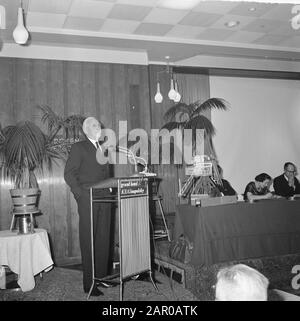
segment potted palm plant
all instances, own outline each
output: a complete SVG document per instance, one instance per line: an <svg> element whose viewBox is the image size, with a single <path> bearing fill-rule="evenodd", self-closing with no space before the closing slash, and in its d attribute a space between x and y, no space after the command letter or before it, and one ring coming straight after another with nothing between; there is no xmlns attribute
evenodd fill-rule
<svg viewBox="0 0 300 321"><path fill-rule="evenodd" d="M220 174L217 167L217 157L213 145L212 138L215 134L215 129L212 123L204 114L205 111L214 109L223 110L228 110L228 104L224 99L218 98L210 98L203 102L199 101L188 104L180 102L168 109L164 115L166 122L162 128L170 130L177 129L182 131L182 137L184 137L184 129L192 129L192 143L193 155L199 158L199 155L196 155L196 137L197 129L203 129L204 133L204 144L206 151L204 156L203 154L203 162L208 160L212 165L212 175L207 176L203 175L192 175L188 180L185 186L185 190L182 196L187 197L192 193L196 193L212 195L215 187L209 176L212 176L216 183L222 185Z"/></svg>
<svg viewBox="0 0 300 321"><path fill-rule="evenodd" d="M67 156L70 145L79 137L83 116L75 115L64 118L58 116L47 106L37 106L43 111L42 121L48 124L48 134L44 133L37 125L30 121L23 121L19 122L15 125L10 125L2 129L0 125L0 151L1 173L2 177L11 181L14 188L10 190L13 206L13 213L25 213L36 211L38 206L38 200L40 192L36 175L37 171L43 174L43 169L47 168L51 171L54 162L59 159L65 160ZM65 134L60 134L62 129Z"/></svg>

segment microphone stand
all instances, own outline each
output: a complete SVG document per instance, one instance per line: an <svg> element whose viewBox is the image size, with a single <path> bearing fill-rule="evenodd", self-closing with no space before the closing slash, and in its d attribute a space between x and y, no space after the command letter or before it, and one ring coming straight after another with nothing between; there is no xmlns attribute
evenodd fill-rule
<svg viewBox="0 0 300 321"><path fill-rule="evenodd" d="M136 158L131 150L124 147L118 146L116 148L117 152L118 150L125 154L129 157L133 159L135 168L135 173L137 173L138 172L137 167L137 162Z"/></svg>

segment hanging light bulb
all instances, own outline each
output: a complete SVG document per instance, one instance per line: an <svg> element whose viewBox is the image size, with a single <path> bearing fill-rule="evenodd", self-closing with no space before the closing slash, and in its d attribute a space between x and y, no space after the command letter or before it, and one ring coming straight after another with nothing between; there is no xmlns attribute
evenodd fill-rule
<svg viewBox="0 0 300 321"><path fill-rule="evenodd" d="M23 15L23 11L22 7L19 7L18 10L18 23L16 27L13 32L13 37L16 43L19 44L24 44L27 42L29 35L28 31L27 30L24 25Z"/></svg>
<svg viewBox="0 0 300 321"><path fill-rule="evenodd" d="M181 100L181 96L178 90L178 84L176 80L175 83L175 87L176 95L174 99L174 103L175 101L176 103L180 101Z"/></svg>
<svg viewBox="0 0 300 321"><path fill-rule="evenodd" d="M176 92L174 88L174 82L173 78L171 78L170 87L170 92L169 90L168 97L172 100L174 100L176 96Z"/></svg>
<svg viewBox="0 0 300 321"><path fill-rule="evenodd" d="M160 84L161 83L157 82L157 91L155 96L154 99L156 103L161 103L163 100L163 96L161 95L160 88Z"/></svg>

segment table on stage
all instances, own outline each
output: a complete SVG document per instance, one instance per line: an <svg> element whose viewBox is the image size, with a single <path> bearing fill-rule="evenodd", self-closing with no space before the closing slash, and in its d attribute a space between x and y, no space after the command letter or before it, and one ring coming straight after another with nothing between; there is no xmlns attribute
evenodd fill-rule
<svg viewBox="0 0 300 321"><path fill-rule="evenodd" d="M251 203L239 202L235 204L230 204L206 207L197 207L189 205L178 205L176 209L176 214L174 230L174 240L182 233L186 235L193 244L193 249L191 261L191 265L202 266L206 266L217 263L254 258L292 254L300 253L300 200L273 199Z"/></svg>
<svg viewBox="0 0 300 321"><path fill-rule="evenodd" d="M32 290L35 285L35 281L34 276L42 272L49 272L53 266L53 262L51 256L47 231L43 229L35 229L35 233L29 234L18 235L17 232L13 232L8 230L0 231L0 266L8 266L10 270L18 275L18 280L17 282L23 292Z"/></svg>

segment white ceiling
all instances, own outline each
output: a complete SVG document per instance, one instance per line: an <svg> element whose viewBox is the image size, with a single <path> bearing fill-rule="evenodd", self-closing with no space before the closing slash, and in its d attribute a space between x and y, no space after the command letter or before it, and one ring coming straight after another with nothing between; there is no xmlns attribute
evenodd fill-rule
<svg viewBox="0 0 300 321"><path fill-rule="evenodd" d="M237 1L181 0L181 4L190 2L199 2L194 7L182 9L167 8L164 4L164 0L22 0L25 15L26 25L31 35L30 44L76 47L83 48L96 48L147 52L149 62L166 62L165 56L170 56L170 61L175 63L204 55L223 57L238 57L289 60L287 61L300 61L300 30L293 29L291 20L296 14L292 13L293 1L280 1L285 3L261 3ZM20 0L0 0L0 4L6 9L6 28L0 31L0 38L3 43L13 42L12 33L17 21L17 9L20 4ZM231 21L238 21L238 25L230 28L224 25Z"/></svg>

